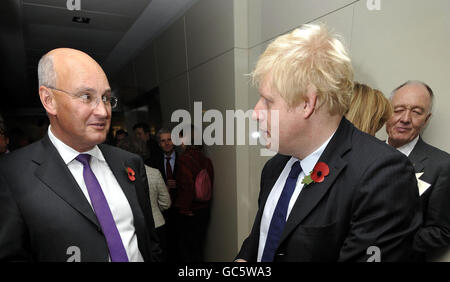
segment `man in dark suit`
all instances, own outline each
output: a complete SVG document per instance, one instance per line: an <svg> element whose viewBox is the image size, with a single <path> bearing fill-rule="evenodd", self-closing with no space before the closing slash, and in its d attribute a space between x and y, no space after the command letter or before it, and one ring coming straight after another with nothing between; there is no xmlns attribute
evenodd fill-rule
<svg viewBox="0 0 450 282"><path fill-rule="evenodd" d="M388 134L388 143L407 156L413 164L418 180L418 186L422 204L423 216L423 225L416 234L414 246L417 251L428 255L428 260L439 259L435 256L450 248L450 193L450 155L424 142L420 135L431 117L433 100L433 91L426 83L418 81L407 81L398 87L392 92L391 101L394 111L393 115L386 124L386 130Z"/></svg>
<svg viewBox="0 0 450 282"><path fill-rule="evenodd" d="M235 261L390 261L407 260L411 251L413 235L421 223L419 198L413 168L407 158L377 139L358 130L343 117L348 107L352 91L353 72L350 60L341 42L327 31L324 25L305 25L289 34L281 36L271 43L259 59L253 75L261 96L255 107L253 117L257 119L267 140L267 147L275 150L279 153L267 162L262 172L257 214L250 235L243 243Z"/></svg>
<svg viewBox="0 0 450 282"><path fill-rule="evenodd" d="M105 74L99 65L85 53L72 49L63 48L53 50L42 57L38 65L39 95L50 121L47 135L41 140L10 154L0 161L0 260L55 261L158 261L160 252L156 237L149 199L146 175L142 161L138 156L108 145L98 145L105 141L110 125L112 108L117 105L117 100L113 97Z"/></svg>
<svg viewBox="0 0 450 282"><path fill-rule="evenodd" d="M161 153L152 157L151 158L151 166L155 168L159 169L168 188L172 203L175 203L177 196L177 182L175 176L178 169L177 160L178 156L171 138L171 131L162 127L156 135L159 147L161 148ZM163 212L163 215L165 219L167 228L167 247L167 262L180 262L180 249L177 244L178 238L178 226L180 225L179 221L178 210L173 204L169 209Z"/></svg>
<svg viewBox="0 0 450 282"><path fill-rule="evenodd" d="M163 128L158 131L157 135L157 139L160 149L160 153L156 156L151 158L151 166L159 169L170 191L174 191L176 188L176 184L175 175L177 168L177 164L176 160L178 156L171 138L171 131L167 129Z"/></svg>

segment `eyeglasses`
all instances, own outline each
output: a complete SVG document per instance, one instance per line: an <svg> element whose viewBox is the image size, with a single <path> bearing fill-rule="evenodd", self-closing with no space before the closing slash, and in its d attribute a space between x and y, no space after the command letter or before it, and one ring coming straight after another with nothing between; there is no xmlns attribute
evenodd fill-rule
<svg viewBox="0 0 450 282"><path fill-rule="evenodd" d="M109 106L113 109L117 106L118 102L118 98L110 96L111 95L103 95L100 97L94 98L94 95L88 92L82 92L78 94L74 94L67 92L63 90L48 86L46 86L47 88L65 93L74 98L79 100L83 103L91 106L93 109L97 107L100 102L100 99L104 104L105 106Z"/></svg>

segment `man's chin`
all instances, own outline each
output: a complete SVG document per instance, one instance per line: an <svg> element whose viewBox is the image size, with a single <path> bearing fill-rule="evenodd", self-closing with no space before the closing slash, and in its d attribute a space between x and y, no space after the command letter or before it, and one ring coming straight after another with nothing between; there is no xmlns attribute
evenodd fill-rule
<svg viewBox="0 0 450 282"><path fill-rule="evenodd" d="M105 142L106 140L106 134L97 134L96 136L92 136L90 139L91 142L89 143L94 144L94 146Z"/></svg>
<svg viewBox="0 0 450 282"><path fill-rule="evenodd" d="M265 148L272 151L280 153L280 150L278 142L273 142L269 139L265 145Z"/></svg>
<svg viewBox="0 0 450 282"><path fill-rule="evenodd" d="M412 139L411 140L407 137L397 136L395 136L395 139L391 138L389 139L389 143L395 147L398 148L403 146L410 142Z"/></svg>
<svg viewBox="0 0 450 282"><path fill-rule="evenodd" d="M97 135L102 135L106 137L107 134L109 130L109 126L88 126L88 130L87 128L88 133L86 134Z"/></svg>

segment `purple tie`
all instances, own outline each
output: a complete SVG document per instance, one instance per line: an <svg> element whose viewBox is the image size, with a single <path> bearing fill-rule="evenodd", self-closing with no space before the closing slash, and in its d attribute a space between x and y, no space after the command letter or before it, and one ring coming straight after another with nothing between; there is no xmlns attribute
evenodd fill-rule
<svg viewBox="0 0 450 282"><path fill-rule="evenodd" d="M80 154L75 159L83 164L83 176L94 211L100 224L108 245L110 256L112 262L128 262L128 258L122 241L110 209L101 187L90 166L89 163L91 155L87 154Z"/></svg>

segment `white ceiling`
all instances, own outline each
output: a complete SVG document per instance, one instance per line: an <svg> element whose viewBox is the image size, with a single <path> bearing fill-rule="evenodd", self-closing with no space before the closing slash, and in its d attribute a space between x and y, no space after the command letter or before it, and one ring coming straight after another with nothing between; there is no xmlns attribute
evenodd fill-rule
<svg viewBox="0 0 450 282"><path fill-rule="evenodd" d="M79 49L89 54L101 64L109 76L116 73L144 48L159 34L173 22L185 13L197 0L80 0L81 10L70 10L66 7L68 0L6 0L6 6L3 0L0 6L0 18L1 28L0 41L3 46L0 51L6 59L4 63L2 73L8 73L11 77L2 79L10 81L23 81L25 75L31 85L26 92L34 91L37 81L36 72L38 59L49 50L60 47L69 47ZM76 23L72 21L73 17L90 18L89 24ZM18 60L13 58L23 58Z"/></svg>

